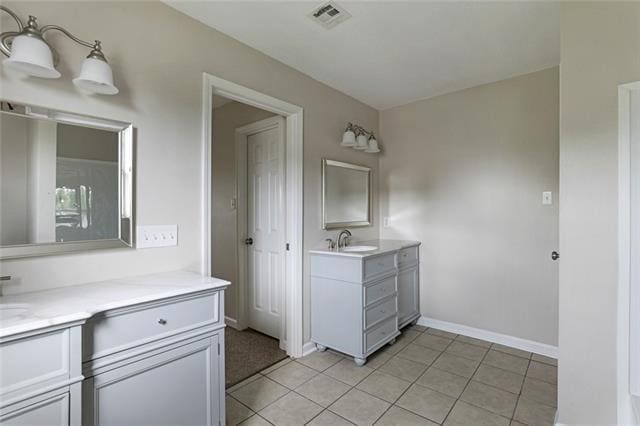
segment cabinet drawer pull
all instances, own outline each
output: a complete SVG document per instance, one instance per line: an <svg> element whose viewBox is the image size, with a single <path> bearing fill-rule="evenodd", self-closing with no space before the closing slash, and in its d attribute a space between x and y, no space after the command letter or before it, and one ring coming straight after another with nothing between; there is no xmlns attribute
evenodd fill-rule
<svg viewBox="0 0 640 426"><path fill-rule="evenodd" d="M157 320L158 324L163 325L165 325L167 322L167 320L162 318L160 318Z"/></svg>

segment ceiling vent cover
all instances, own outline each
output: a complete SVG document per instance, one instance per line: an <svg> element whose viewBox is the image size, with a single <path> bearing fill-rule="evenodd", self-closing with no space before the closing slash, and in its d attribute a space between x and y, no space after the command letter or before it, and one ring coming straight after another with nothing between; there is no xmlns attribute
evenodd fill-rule
<svg viewBox="0 0 640 426"><path fill-rule="evenodd" d="M319 24L326 29L330 29L350 18L351 16L345 9L333 2L329 1L319 6L308 15L311 19Z"/></svg>

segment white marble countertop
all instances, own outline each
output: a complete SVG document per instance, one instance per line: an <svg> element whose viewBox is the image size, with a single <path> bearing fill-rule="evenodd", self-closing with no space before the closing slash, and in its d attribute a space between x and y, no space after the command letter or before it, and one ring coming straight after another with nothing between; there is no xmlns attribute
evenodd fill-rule
<svg viewBox="0 0 640 426"><path fill-rule="evenodd" d="M226 287L230 282L185 271L174 271L84 284L0 297L0 338L57 325L83 320L103 311L196 292ZM11 313L20 312L17 316Z"/></svg>
<svg viewBox="0 0 640 426"><path fill-rule="evenodd" d="M337 249L330 250L327 246L326 242L319 247L308 251L313 254L333 255L355 257L360 258L364 258L398 250L409 247L421 245L420 241L402 240L380 239L378 240L371 240L350 242L348 246L372 246L379 247L375 250L360 252L347 252Z"/></svg>

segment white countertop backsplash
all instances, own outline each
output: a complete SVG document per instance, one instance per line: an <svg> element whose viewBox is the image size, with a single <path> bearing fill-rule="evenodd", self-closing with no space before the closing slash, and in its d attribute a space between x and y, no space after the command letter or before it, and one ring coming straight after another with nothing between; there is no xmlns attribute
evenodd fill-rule
<svg viewBox="0 0 640 426"><path fill-rule="evenodd" d="M360 258L364 258L402 249L408 247L417 246L421 244L419 241L382 239L377 240L355 241L350 242L348 246L375 246L379 249L363 252L345 252L338 249L329 249L326 242L320 245L316 248L308 251L311 253L316 254L333 255L355 257Z"/></svg>
<svg viewBox="0 0 640 426"><path fill-rule="evenodd" d="M231 283L220 279L203 276L197 273L184 271L174 271L84 284L0 297L0 311L2 305L15 305L24 306L27 310L22 314L6 319L0 319L0 338L47 327L86 319L100 312L108 310L196 292L224 287Z"/></svg>

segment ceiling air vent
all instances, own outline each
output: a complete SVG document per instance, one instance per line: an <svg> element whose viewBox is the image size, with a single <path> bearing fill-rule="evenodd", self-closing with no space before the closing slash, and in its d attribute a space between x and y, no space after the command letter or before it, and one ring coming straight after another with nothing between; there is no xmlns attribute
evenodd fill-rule
<svg viewBox="0 0 640 426"><path fill-rule="evenodd" d="M308 16L326 29L330 29L350 18L351 16L345 9L331 1L322 4L311 12Z"/></svg>

